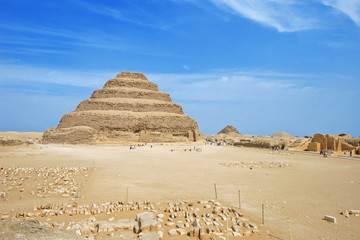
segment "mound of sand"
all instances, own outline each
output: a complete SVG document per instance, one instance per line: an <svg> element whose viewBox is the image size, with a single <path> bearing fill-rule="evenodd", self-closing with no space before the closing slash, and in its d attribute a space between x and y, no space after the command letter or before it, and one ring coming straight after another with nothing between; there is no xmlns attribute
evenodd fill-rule
<svg viewBox="0 0 360 240"><path fill-rule="evenodd" d="M5 146L12 146L26 144L32 144L40 141L43 133L39 132L0 132L0 145Z"/></svg>
<svg viewBox="0 0 360 240"><path fill-rule="evenodd" d="M285 132L278 132L271 135L271 136L275 138L292 138L294 137L290 134Z"/></svg>

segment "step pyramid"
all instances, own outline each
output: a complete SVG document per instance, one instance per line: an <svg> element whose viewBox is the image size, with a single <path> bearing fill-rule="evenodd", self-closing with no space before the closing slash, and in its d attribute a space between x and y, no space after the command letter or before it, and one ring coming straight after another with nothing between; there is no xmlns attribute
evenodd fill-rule
<svg viewBox="0 0 360 240"><path fill-rule="evenodd" d="M88 144L105 143L146 142L193 142L199 140L200 134L196 120L184 114L182 107L171 100L169 94L160 91L157 85L149 80L141 73L121 72L115 78L108 80L102 89L95 90L90 98L81 102L74 111L64 115L60 121L57 127L46 130L43 135L43 143L62 143L79 144L84 143Z"/></svg>

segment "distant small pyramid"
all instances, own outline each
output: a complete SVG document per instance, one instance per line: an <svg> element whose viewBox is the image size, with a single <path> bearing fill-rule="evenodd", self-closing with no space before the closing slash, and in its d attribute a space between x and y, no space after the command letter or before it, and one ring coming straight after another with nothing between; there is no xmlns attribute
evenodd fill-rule
<svg viewBox="0 0 360 240"><path fill-rule="evenodd" d="M73 144L82 143L110 143L133 142L193 142L199 140L200 135L197 123L194 119L184 114L182 107L171 100L169 94L159 91L157 84L150 81L141 73L121 72L115 78L108 80L102 89L95 90L90 98L81 102L74 111L64 115L60 121L57 127L48 129L44 132L43 139L43 143L69 143Z"/></svg>
<svg viewBox="0 0 360 240"><path fill-rule="evenodd" d="M219 134L228 134L233 133L241 135L236 128L230 125L227 126L218 133Z"/></svg>

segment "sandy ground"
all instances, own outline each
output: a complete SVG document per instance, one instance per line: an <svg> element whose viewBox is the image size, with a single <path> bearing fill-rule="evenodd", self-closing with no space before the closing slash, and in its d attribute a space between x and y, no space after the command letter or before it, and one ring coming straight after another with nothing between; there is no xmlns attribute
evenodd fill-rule
<svg viewBox="0 0 360 240"><path fill-rule="evenodd" d="M214 183L216 183L217 199L225 205L239 207L238 193L240 189L242 210L251 220L261 225L261 205L265 205L265 220L264 231L269 231L272 239L360 239L360 217L352 216L345 218L340 212L353 209L360 209L360 161L356 160L329 157L325 158L315 155L247 148L227 146L200 146L203 152L171 152L171 149L184 149L192 146L179 146L149 145L130 150L128 146L107 145L103 146L69 145L31 145L27 146L0 147L0 167L90 167L95 167L86 178L82 179L80 192L83 197L77 199L79 204L125 200L128 188L128 200L145 200L167 202L185 199L191 201L215 199ZM12 209L19 211L31 210L36 204L65 201L60 196L51 196L44 198L38 198L25 193L20 193L7 201L1 200L0 213L8 212ZM249 164L244 164L245 167L227 167L222 164L233 162L247 162L283 163L287 165L269 168L270 164L263 168L254 167L250 169ZM338 223L334 224L323 220L324 214L336 217Z"/></svg>

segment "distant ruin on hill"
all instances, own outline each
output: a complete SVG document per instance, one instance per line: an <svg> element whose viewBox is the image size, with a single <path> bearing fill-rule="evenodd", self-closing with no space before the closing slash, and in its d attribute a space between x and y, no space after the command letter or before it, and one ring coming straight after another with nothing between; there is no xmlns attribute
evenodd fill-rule
<svg viewBox="0 0 360 240"><path fill-rule="evenodd" d="M43 143L68 143L73 144L84 143L88 144L99 143L144 142L193 142L199 140L200 134L196 120L184 114L182 107L171 100L169 94L159 91L157 84L150 81L141 73L120 72L115 78L108 80L102 89L95 90L90 98L81 102L74 111L64 115L60 121L57 127L46 130L43 136Z"/></svg>

